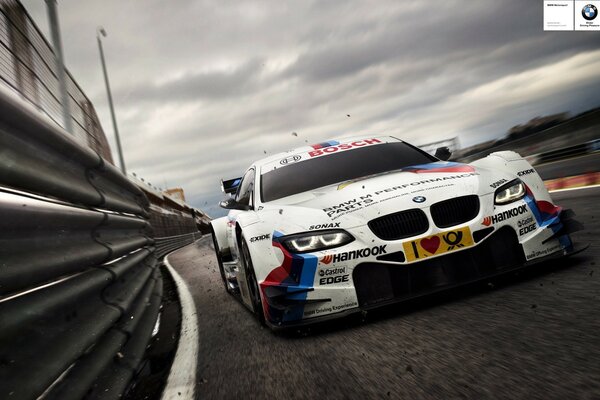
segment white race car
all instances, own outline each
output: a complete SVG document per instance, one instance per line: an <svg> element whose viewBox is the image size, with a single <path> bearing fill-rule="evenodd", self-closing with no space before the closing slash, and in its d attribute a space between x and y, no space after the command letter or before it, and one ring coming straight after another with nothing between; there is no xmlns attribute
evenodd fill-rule
<svg viewBox="0 0 600 400"><path fill-rule="evenodd" d="M309 323L419 296L506 272L540 260L572 253L573 247L569 233L580 228L570 213L554 205L539 175L525 159L511 151L498 152L469 164L441 161L451 156L447 148L437 149L436 158L394 137L357 137L307 146L257 161L239 178L222 182L223 190L233 196L221 202L221 206L231 210L228 216L211 221L214 247L226 290L238 297L261 321L273 328Z"/></svg>

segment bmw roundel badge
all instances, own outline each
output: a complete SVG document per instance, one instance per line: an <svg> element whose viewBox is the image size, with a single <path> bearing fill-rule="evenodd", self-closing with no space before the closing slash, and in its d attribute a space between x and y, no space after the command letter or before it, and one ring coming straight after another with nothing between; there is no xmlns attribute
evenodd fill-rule
<svg viewBox="0 0 600 400"><path fill-rule="evenodd" d="M584 6L582 10L582 14L583 18L589 21L591 21L595 19L598 13L597 7L592 4L588 4Z"/></svg>
<svg viewBox="0 0 600 400"><path fill-rule="evenodd" d="M416 196L415 198L414 196L412 200L417 203L422 203L427 199L423 196Z"/></svg>

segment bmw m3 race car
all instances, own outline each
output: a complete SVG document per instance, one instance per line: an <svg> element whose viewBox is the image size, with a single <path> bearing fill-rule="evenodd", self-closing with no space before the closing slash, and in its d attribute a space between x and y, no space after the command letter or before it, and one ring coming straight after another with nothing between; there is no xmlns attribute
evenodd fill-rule
<svg viewBox="0 0 600 400"><path fill-rule="evenodd" d="M213 220L211 224L215 251L226 290L235 295L263 322L273 328L309 323L412 298L502 273L551 257L567 255L574 251L569 233L580 228L570 211L554 205L540 177L528 162L516 153L508 151L498 152L469 164L444 161L394 137L375 136L353 138L307 146L256 161L240 178L222 181L223 192L233 195L220 204L231 212L225 217ZM435 154L446 160L451 154L443 147Z"/></svg>

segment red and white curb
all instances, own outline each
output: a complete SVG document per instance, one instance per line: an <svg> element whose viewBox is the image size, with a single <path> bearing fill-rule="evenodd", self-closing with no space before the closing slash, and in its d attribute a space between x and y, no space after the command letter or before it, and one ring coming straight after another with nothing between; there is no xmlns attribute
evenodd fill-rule
<svg viewBox="0 0 600 400"><path fill-rule="evenodd" d="M171 367L165 388L162 395L161 400L194 400L195 396L195 390L199 340L198 339L198 324L197 313L192 295L187 285L183 279L171 265L168 259L168 255L164 259L164 264L175 281L181 306L181 324L180 335L174 361Z"/></svg>
<svg viewBox="0 0 600 400"><path fill-rule="evenodd" d="M592 186L600 184L600 172L592 172L581 175L572 176L548 180L543 182L549 191L555 191L563 189L579 187L588 186Z"/></svg>

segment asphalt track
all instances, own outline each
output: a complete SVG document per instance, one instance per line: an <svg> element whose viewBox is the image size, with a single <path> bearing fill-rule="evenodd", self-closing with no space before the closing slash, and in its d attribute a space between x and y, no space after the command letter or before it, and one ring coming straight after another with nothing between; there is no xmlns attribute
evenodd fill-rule
<svg viewBox="0 0 600 400"><path fill-rule="evenodd" d="M389 307L361 317L348 318L305 330L276 334L260 326L243 306L224 291L208 236L172 254L168 259L190 286L198 312L199 356L196 393L198 398L305 398L362 399L369 398L444 399L457 398L480 399L502 398L521 399L600 399L600 268L599 224L600 187L554 193L555 203L574 210L586 229L573 235L574 240L592 245L584 253L556 262L548 262L522 272L456 290L422 300Z"/></svg>
<svg viewBox="0 0 600 400"><path fill-rule="evenodd" d="M544 180L553 179L600 171L600 152L597 152L573 158L551 162L535 166L535 168L540 175Z"/></svg>

